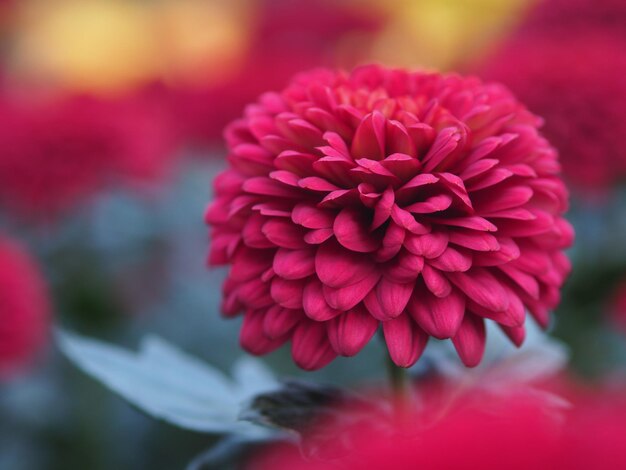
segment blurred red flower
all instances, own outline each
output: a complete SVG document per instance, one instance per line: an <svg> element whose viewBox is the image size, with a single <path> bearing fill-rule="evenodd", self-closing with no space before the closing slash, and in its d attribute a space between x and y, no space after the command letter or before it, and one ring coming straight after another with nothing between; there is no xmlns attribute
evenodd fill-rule
<svg viewBox="0 0 626 470"><path fill-rule="evenodd" d="M567 207L567 192L560 178L556 152L537 132L538 121L503 87L453 75L438 75L368 66L348 74L322 70L299 76L281 93L266 93L227 129L230 167L215 181L216 199L206 216L213 229L210 262L233 265L224 286L224 314L245 313L240 344L252 354L266 354L291 339L293 360L304 369L322 368L338 355L357 355L382 324L389 353L396 364L408 368L419 358L429 337L450 338L466 366L479 364L485 347L485 319L496 321L516 345L523 343L526 308L543 327L549 323L549 310L559 302L559 289L571 266L561 250L571 244L574 232L562 216Z"/></svg>
<svg viewBox="0 0 626 470"><path fill-rule="evenodd" d="M582 188L601 189L626 178L626 151L621 138L626 132L626 115L623 111L626 104L626 37L623 20L626 16L626 3L619 1L552 1L544 2L513 37L506 42L494 56L487 61L481 74L487 78L503 82L534 112L545 118L545 136L559 149L565 176Z"/></svg>
<svg viewBox="0 0 626 470"><path fill-rule="evenodd" d="M46 285L35 263L20 245L0 234L0 378L5 379L13 375L31 362L37 353L46 342L50 319L50 305Z"/></svg>
<svg viewBox="0 0 626 470"><path fill-rule="evenodd" d="M586 470L590 468L620 469L626 467L626 455L623 451L623 443L626 433L623 423L626 418L626 403L622 397L603 393L595 396L579 397L570 408L557 415L548 412L543 405L532 397L506 397L493 400L478 407L464 407L452 411L432 426L423 426L419 415L392 428L389 434L381 434L380 428L373 423L381 417L372 417L370 424L351 429L317 430L327 435L341 436L336 439L330 439L305 461L295 446L284 444L272 446L252 456L246 469L251 470L287 469L298 470L354 469L363 470L393 469L397 470L422 469L426 470L467 468L524 470L535 468L556 470L561 468Z"/></svg>
<svg viewBox="0 0 626 470"><path fill-rule="evenodd" d="M19 214L41 218L55 217L60 212L81 204L101 188L117 180L123 180L127 183L138 183L153 179L162 174L173 155L175 141L168 120L156 101L147 100L138 95L127 99L101 100L85 96L69 97L61 100L28 102L5 98L0 101L0 199L0 205Z"/></svg>

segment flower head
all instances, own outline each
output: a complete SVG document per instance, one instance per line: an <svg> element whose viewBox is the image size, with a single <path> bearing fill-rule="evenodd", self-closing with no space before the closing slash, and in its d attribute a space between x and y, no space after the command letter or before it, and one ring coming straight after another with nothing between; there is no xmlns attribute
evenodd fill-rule
<svg viewBox="0 0 626 470"><path fill-rule="evenodd" d="M523 343L526 308L544 327L549 322L549 310L559 302L559 289L570 267L561 250L572 242L572 229L561 216L567 206L567 192L560 178L556 151L538 134L539 119L530 113L503 87L469 78L366 66L347 74L321 70L299 76L281 93L266 93L226 130L230 167L215 179L216 200L207 213L207 222L213 226L210 262L232 266L224 287L223 312L228 316L244 312L240 344L252 354L266 354L290 339L294 361L304 369L319 369L336 357L357 355L381 325L393 362L406 368L417 361L429 337L450 338L466 366L478 365L485 346L485 319L497 322L516 345Z"/></svg>
<svg viewBox="0 0 626 470"><path fill-rule="evenodd" d="M30 362L41 347L45 341L49 324L50 306L46 287L38 269L31 258L27 255L19 245L3 236L0 236L0 258L1 262L0 275L0 378L6 378Z"/></svg>

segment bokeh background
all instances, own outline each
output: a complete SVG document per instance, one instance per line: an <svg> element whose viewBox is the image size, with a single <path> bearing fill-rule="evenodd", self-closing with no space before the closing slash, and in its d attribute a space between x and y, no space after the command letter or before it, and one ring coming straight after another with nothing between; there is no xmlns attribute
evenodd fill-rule
<svg viewBox="0 0 626 470"><path fill-rule="evenodd" d="M4 0L0 2L0 470L181 468L214 441L213 437L180 430L144 416L73 367L54 347L51 334L55 325L133 348L146 332L155 333L226 371L242 353L237 344L238 321L219 318L221 271L205 268L208 239L202 216L211 195L211 177L225 165L221 129L263 91L280 89L295 72L319 66L350 67L367 62L467 73L506 83L533 111L546 119L545 134L559 150L572 197L569 215L578 235L570 254L574 267L550 334L564 341L571 351L570 372L589 381L620 381L626 368L626 98L626 4L623 0ZM349 384L382 377L384 353L375 340L364 353L307 376L327 382ZM266 359L279 375L301 376L285 350L279 350ZM18 303L16 292L29 293ZM10 318L16 308L23 316Z"/></svg>

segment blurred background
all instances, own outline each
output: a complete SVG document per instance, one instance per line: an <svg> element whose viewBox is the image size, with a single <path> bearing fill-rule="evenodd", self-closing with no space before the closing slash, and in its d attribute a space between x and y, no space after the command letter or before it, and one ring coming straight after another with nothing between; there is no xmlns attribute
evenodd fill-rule
<svg viewBox="0 0 626 470"><path fill-rule="evenodd" d="M207 234L202 215L211 195L211 177L225 165L221 129L263 91L281 89L293 73L318 66L348 67L367 62L467 73L506 83L534 112L546 119L545 134L558 149L572 196L570 216L578 237L570 254L574 267L551 333L571 349L571 372L590 381L620 381L626 370L626 169L626 2L617 0L1 0L0 5L0 470L180 468L214 441L211 436L179 430L144 416L76 369L56 351L51 337L53 324L132 348L149 331L226 370L242 353L237 345L239 322L218 317L222 271L206 269ZM374 341L363 353L308 376L334 384L373 380L384 373L382 347ZM266 360L280 375L300 375L284 349L270 355Z"/></svg>

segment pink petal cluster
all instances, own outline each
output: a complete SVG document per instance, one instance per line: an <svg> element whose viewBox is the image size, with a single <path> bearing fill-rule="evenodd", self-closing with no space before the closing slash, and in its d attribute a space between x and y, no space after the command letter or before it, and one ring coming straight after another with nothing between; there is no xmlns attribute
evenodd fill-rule
<svg viewBox="0 0 626 470"><path fill-rule="evenodd" d="M266 354L290 340L293 360L306 370L321 368L338 356L355 356L381 326L390 355L397 365L408 368L418 360L430 336L451 340L466 366L479 364L485 347L485 319L495 321L518 346L523 342L526 310L544 327L549 323L549 311L559 302L559 289L571 266L561 250L572 243L573 231L562 215L567 207L567 192L560 178L556 152L538 132L539 119L527 111L504 87L470 78L367 66L348 73L319 70L299 76L282 93L268 93L246 108L245 117L228 126L229 166L215 181L216 198L205 218L213 228L210 263L232 265L223 288L223 313L229 317L244 312L241 345L252 354Z"/></svg>
<svg viewBox="0 0 626 470"><path fill-rule="evenodd" d="M0 379L9 377L20 370L30 362L46 341L49 326L50 306L47 290L38 268L32 259L18 244L4 236L0 237Z"/></svg>
<svg viewBox="0 0 626 470"><path fill-rule="evenodd" d="M170 130L169 121L157 104L140 96L107 100L81 96L60 98L49 101L10 99L5 96L0 99L0 205L18 214L40 218L54 216L80 204L106 185L119 180L131 183L148 181L163 174L173 154L174 137Z"/></svg>
<svg viewBox="0 0 626 470"><path fill-rule="evenodd" d="M626 3L619 0L548 0L541 5L521 28L484 64L480 75L504 83L534 112L545 118L544 134L559 151L565 176L581 189L601 189L626 179L626 153L621 137L626 133L626 114L622 111L626 105L626 30L623 26L626 18Z"/></svg>

